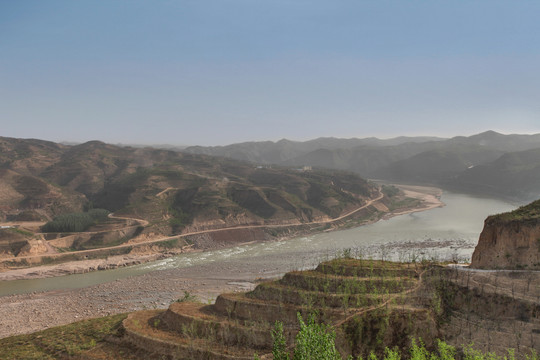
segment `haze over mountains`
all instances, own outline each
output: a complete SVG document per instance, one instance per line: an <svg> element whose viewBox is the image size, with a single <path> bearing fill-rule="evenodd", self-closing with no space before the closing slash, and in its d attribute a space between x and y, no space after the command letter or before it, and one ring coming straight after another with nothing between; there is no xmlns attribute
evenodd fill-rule
<svg viewBox="0 0 540 360"><path fill-rule="evenodd" d="M185 152L220 156L249 161L259 164L273 164L289 166L309 166L353 171L366 178L417 184L431 184L454 190L510 198L522 201L535 199L540 196L540 134L528 135L505 135L490 130L473 136L459 136L448 139L431 137L401 137L385 140L373 138L351 139L321 138L304 142L296 142L283 139L277 142L252 142L212 147L193 146L186 148Z"/></svg>

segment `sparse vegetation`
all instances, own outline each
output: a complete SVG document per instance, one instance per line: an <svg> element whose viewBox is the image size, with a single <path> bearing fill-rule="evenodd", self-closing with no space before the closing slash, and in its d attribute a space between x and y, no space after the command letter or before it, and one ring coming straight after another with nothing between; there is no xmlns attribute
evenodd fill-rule
<svg viewBox="0 0 540 360"><path fill-rule="evenodd" d="M222 294L213 305L201 304L189 291L171 304L169 310L149 310L130 314L125 323L125 335L111 343L103 342L103 336L116 334L118 327L108 326L100 334L91 329L94 323L89 323L90 329L70 328L70 335L62 340L54 340L62 345L45 347L39 355L43 358L58 356L79 356L84 358L85 351L99 347L103 353L113 353L118 345L128 350L125 358L144 357L152 350L152 356L186 359L215 358L225 354L231 358L248 358L255 353L264 354L272 353L274 359L282 360L319 359L339 360L344 359L393 360L404 359L427 360L504 360L500 347L495 352L470 346L453 347L456 343L438 341L439 329L455 322L456 317L469 326L477 321L482 312L494 311L483 303L483 296L490 296L488 304L510 307L505 312L507 316L513 316L512 310L520 321L534 321L536 309L511 305L510 299L517 298L513 285L511 296L483 295L476 290L469 290L467 272L460 273L431 262L400 263L368 259L352 249L342 253L340 258L322 263L314 270L290 273L280 281L262 283L252 292L245 294ZM516 352L506 353L506 360L520 359L539 360L519 335L523 330L513 327L512 332L515 336ZM462 337L481 329L464 328L459 330L459 344L473 343L473 337ZM40 338L40 345L52 341Z"/></svg>
<svg viewBox="0 0 540 360"><path fill-rule="evenodd" d="M423 342L412 339L410 350L406 353L397 348L391 349L386 347L383 355L379 357L372 351L365 359L370 360L398 360L402 359L421 360L516 360L514 349L508 349L508 356L499 356L491 352L486 353L474 349L472 345L462 347L464 352L458 355L456 348L439 339L436 340L437 346L433 352L426 348ZM335 344L336 332L322 324L318 324L313 315L306 325L299 314L300 330L296 338L292 360L339 360L344 359L336 349ZM290 355L284 340L282 323L277 322L271 336L274 340L272 352L274 360L290 360ZM534 352L525 356L525 360L538 360L538 354ZM353 360L353 357L349 355L346 359ZM355 360L363 360L360 356ZM261 359L255 355L255 360Z"/></svg>
<svg viewBox="0 0 540 360"><path fill-rule="evenodd" d="M199 301L198 297L194 295L187 291L184 291L184 296L176 300L176 302L180 303L185 302L199 302Z"/></svg>
<svg viewBox="0 0 540 360"><path fill-rule="evenodd" d="M488 221L499 220L505 221L516 220L533 220L540 219L540 200L538 200L533 202L526 205L522 206L517 209L513 211L491 216L488 219Z"/></svg>
<svg viewBox="0 0 540 360"><path fill-rule="evenodd" d="M96 347L104 341L106 336L112 335L116 335L120 328L122 320L126 318L125 314L111 316L82 321L67 325L53 328L27 335L22 335L0 339L0 358L8 360L17 360L22 359L29 360L33 359L37 360L48 359L71 358L77 358L87 351Z"/></svg>

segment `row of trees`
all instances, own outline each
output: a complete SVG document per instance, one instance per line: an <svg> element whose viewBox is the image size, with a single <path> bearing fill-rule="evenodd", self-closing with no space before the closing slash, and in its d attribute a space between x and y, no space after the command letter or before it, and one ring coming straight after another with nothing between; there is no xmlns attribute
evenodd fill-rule
<svg viewBox="0 0 540 360"><path fill-rule="evenodd" d="M97 223L106 221L110 212L104 209L92 209L87 212L81 213L73 213L56 216L52 221L50 221L41 227L42 232L82 232L86 230Z"/></svg>

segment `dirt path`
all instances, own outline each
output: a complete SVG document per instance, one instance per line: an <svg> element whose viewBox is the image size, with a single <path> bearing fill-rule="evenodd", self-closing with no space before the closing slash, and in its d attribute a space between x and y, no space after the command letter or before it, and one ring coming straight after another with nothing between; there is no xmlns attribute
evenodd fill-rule
<svg viewBox="0 0 540 360"><path fill-rule="evenodd" d="M427 269L423 269L419 276L418 280L414 287L407 290L389 295L388 298L379 304L357 310L353 310L350 315L347 316L342 320L331 325L336 329L339 328L344 324L354 318L364 314L370 312L386 307L392 302L398 298L407 295L411 294L419 289L423 284L423 277Z"/></svg>

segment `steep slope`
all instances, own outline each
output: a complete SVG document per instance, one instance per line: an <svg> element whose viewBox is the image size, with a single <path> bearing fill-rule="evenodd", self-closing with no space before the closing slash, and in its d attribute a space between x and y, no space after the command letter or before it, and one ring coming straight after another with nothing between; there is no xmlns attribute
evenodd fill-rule
<svg viewBox="0 0 540 360"><path fill-rule="evenodd" d="M307 165L317 167L336 169L344 169L353 171L366 177L371 175L378 169L394 162L408 158L430 148L433 145L427 143L406 143L394 146L360 146L348 149L319 149L298 157L288 160L285 164L293 166L300 166Z"/></svg>
<svg viewBox="0 0 540 360"><path fill-rule="evenodd" d="M34 139L24 139L4 138L0 137L0 220L6 218L14 209L27 210L26 217L30 216L28 211L33 212L32 217L37 219L64 212L80 210L85 201L81 195L60 187L40 177L42 171L59 160L66 147L62 145Z"/></svg>
<svg viewBox="0 0 540 360"><path fill-rule="evenodd" d="M64 145L46 141L33 139L21 139L0 137L0 168L5 169L10 169L23 175L37 175L47 167L57 162L66 148Z"/></svg>
<svg viewBox="0 0 540 360"><path fill-rule="evenodd" d="M490 216L485 220L484 227L472 257L471 267L476 268L483 268L496 269L500 268L509 269L536 269L540 268L540 199L525 206L519 208L511 212Z"/></svg>

